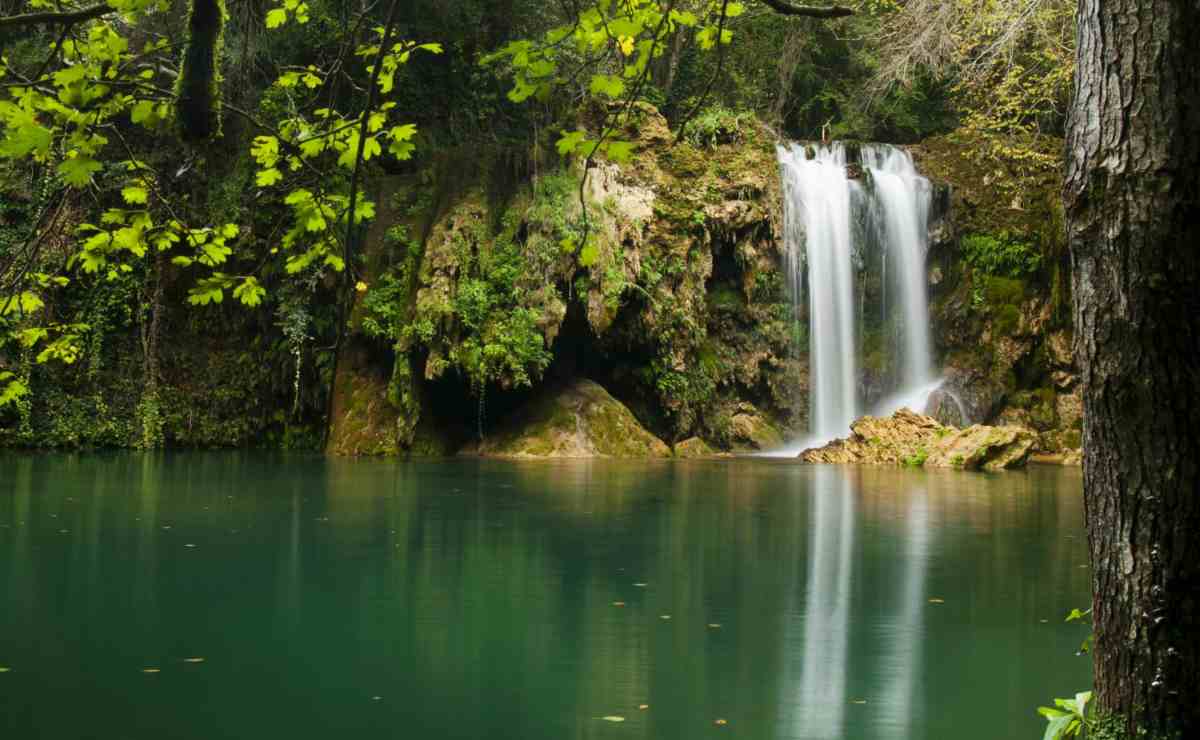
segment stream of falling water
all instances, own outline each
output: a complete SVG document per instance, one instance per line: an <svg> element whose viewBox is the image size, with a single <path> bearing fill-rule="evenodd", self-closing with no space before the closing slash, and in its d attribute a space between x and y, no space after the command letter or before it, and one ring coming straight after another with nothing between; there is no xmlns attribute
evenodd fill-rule
<svg viewBox="0 0 1200 740"><path fill-rule="evenodd" d="M849 424L864 411L859 374L862 339L856 318L855 263L863 258L863 234L871 234L883 250L883 264L891 262L896 286L894 305L884 309L899 311L899 361L896 387L870 412L885 415L905 405L922 412L929 394L941 384L932 366L925 267L931 187L929 181L918 173L909 152L889 145L873 144L861 146L861 160L868 186L848 174L846 146L837 142L826 145L790 145L777 147L783 187L785 265L797 314L807 301L811 408L809 434L770 455L793 456L808 447L820 445L849 433Z"/></svg>

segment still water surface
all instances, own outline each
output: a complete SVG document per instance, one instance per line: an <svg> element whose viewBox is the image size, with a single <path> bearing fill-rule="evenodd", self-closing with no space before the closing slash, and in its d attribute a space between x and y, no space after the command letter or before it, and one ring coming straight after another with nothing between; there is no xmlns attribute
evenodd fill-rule
<svg viewBox="0 0 1200 740"><path fill-rule="evenodd" d="M133 739L394 738L813 738L1004 739L1041 736L1035 705L1090 684L1088 659L1074 656L1084 628L1062 623L1065 612L1088 601L1079 472L1047 468L998 475L815 466L765 460L697 462L385 462L227 453L154 456L0 456L0 668L0 737Z"/></svg>

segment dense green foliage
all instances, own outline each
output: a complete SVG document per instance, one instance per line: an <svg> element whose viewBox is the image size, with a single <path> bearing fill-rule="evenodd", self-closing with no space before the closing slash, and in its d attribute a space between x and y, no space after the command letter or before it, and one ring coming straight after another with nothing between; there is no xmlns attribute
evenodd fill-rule
<svg viewBox="0 0 1200 740"><path fill-rule="evenodd" d="M1 29L0 173L0 427L9 443L91 445L243 443L314 437L328 411L337 355L349 325L390 349L396 360L389 395L398 408L416 408L420 379L457 378L475 395L541 383L556 357L547 317L583 310L601 328L620 318L611 348L639 358L621 380L630 396L649 395L659 407L642 413L671 437L700 432L724 444L739 413L730 387L763 385L739 365L743 331L773 348L804 336L804 321L787 313L775 273L750 263L712 280L713 295L695 305L663 297L696 288L695 249L642 249L634 271L621 256L629 236L601 203L579 197L580 161L636 164L647 148L645 102L663 112L671 129L651 142L670 177L708 181L707 192L664 191L653 208L680 238L732 249L746 234L710 235L708 210L730 196L718 188L750 163L716 151L761 142L762 123L795 137L837 136L907 141L954 130L987 144L973 149L976 165L1011 183L1052 166L1046 143L1061 130L1068 4L951 2L934 20L950 43L924 56L898 42L920 5L876 0L855 4L852 17L790 19L759 2L617 0L549 5L531 0L424 0L359 9L331 0L226 4L217 0L113 0L103 10L69 22ZM1039 275L1053 244L1002 224L963 239L963 256L990 281ZM374 197L380 177L416 175L401 228L392 218L393 258L369 265L364 236L380 205ZM443 162L466 156L490 162L477 216L449 235L432 228L470 185ZM420 292L429 238L445 235L454 293ZM1016 323L1015 301L980 282L976 293L1002 328ZM633 309L650 312L652 330L622 324ZM251 398L265 409L252 424L237 418ZM979 106L983 87L998 90L997 105ZM30 8L53 11L60 6L36 0Z"/></svg>
<svg viewBox="0 0 1200 740"><path fill-rule="evenodd" d="M968 234L961 239L961 247L963 258L973 267L987 274L1015 278L1037 272L1041 268L1043 256L1035 246L1020 238L1005 232L996 235L984 234Z"/></svg>

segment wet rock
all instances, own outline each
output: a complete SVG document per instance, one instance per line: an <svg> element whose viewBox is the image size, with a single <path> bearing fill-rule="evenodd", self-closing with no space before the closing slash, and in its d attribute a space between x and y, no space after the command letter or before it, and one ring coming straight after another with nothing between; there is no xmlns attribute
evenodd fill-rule
<svg viewBox="0 0 1200 740"><path fill-rule="evenodd" d="M959 367L951 365L945 369L945 380L940 390L957 398L962 403L962 411L968 420L987 420L993 418L999 409L1008 389L1004 379L975 367Z"/></svg>
<svg viewBox="0 0 1200 740"><path fill-rule="evenodd" d="M935 419L943 425L959 427L968 426L970 422L963 404L952 392L943 388L939 388L929 395L926 405L925 414Z"/></svg>
<svg viewBox="0 0 1200 740"><path fill-rule="evenodd" d="M630 411L599 385L589 380L576 380L565 387L549 391L522 409L499 431L486 437L479 445L477 451L479 455L502 457L588 458L611 457L626 458L669 457L671 452L667 445L642 427Z"/></svg>
<svg viewBox="0 0 1200 740"><path fill-rule="evenodd" d="M913 466L944 467L992 470L1019 467L1025 464L1036 442L1036 436L1032 431L1019 427L995 427L976 425L961 429L939 423L936 419L902 408L888 418L862 417L851 425L852 436L837 440L823 447L806 450L799 456L806 462L817 463L900 464Z"/></svg>

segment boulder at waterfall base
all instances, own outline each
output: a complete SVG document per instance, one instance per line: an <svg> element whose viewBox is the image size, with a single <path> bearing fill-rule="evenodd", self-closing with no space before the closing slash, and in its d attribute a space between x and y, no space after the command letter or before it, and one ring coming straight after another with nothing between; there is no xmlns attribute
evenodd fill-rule
<svg viewBox="0 0 1200 740"><path fill-rule="evenodd" d="M1012 426L996 427L975 425L962 429L942 425L931 417L922 415L905 408L886 418L865 416L852 423L850 436L801 453L802 460L812 463L898 464L916 466L993 470L1019 467L1025 464L1037 439L1033 431L1020 427Z"/></svg>
<svg viewBox="0 0 1200 740"><path fill-rule="evenodd" d="M576 380L565 387L545 394L522 409L497 432L486 437L477 448L482 456L553 458L636 458L671 457L671 450L665 443L644 429L627 407L611 396L603 387L589 380Z"/></svg>

